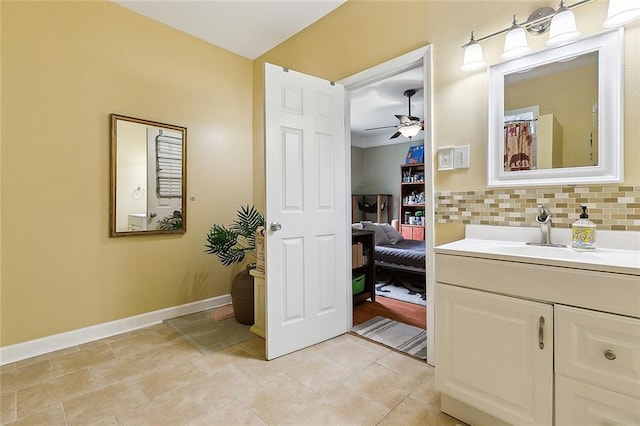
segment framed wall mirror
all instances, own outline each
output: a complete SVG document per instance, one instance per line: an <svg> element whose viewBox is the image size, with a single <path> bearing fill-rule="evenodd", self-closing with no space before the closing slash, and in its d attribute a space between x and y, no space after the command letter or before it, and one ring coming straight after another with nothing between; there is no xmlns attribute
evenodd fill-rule
<svg viewBox="0 0 640 426"><path fill-rule="evenodd" d="M110 237L141 235L179 233L186 233L186 149L187 129L183 127L114 114L111 114L110 227Z"/></svg>
<svg viewBox="0 0 640 426"><path fill-rule="evenodd" d="M498 64L489 68L488 157L488 187L609 183L620 182L623 178L622 92L623 88L623 29L585 38L568 45L536 52L521 58Z"/></svg>

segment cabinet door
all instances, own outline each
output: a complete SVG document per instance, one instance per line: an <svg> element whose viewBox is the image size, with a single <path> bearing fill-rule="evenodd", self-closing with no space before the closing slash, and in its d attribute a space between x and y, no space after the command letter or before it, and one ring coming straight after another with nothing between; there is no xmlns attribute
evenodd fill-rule
<svg viewBox="0 0 640 426"><path fill-rule="evenodd" d="M402 226L401 224L400 228L400 232L404 239L408 239L409 240L413 239L413 234L412 227L408 226Z"/></svg>
<svg viewBox="0 0 640 426"><path fill-rule="evenodd" d="M627 425L640 425L640 400L579 381L556 374L556 426L571 426L575 425L586 426Z"/></svg>
<svg viewBox="0 0 640 426"><path fill-rule="evenodd" d="M437 283L436 299L436 384L441 392L466 404L511 424L526 425L551 425L553 406L553 309L551 305Z"/></svg>
<svg viewBox="0 0 640 426"><path fill-rule="evenodd" d="M425 228L423 227L417 227L413 229L413 240L424 240L425 238Z"/></svg>

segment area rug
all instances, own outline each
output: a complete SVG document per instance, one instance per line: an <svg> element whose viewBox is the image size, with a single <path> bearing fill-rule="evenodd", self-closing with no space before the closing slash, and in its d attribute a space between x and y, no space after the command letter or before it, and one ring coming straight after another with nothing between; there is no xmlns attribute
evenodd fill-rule
<svg viewBox="0 0 640 426"><path fill-rule="evenodd" d="M421 359L426 359L426 349L427 345L426 334L426 330L413 326L397 322L380 316L376 316L368 321L353 327L351 330L361 336Z"/></svg>
<svg viewBox="0 0 640 426"><path fill-rule="evenodd" d="M426 306L425 280L424 275L399 272L376 271L376 283L375 287L376 295L419 305Z"/></svg>
<svg viewBox="0 0 640 426"><path fill-rule="evenodd" d="M250 326L238 323L233 317L217 321L212 318L212 310L208 310L163 321L165 324L180 334L182 338L193 346L201 353L205 354L215 352L248 339L256 335L249 331Z"/></svg>

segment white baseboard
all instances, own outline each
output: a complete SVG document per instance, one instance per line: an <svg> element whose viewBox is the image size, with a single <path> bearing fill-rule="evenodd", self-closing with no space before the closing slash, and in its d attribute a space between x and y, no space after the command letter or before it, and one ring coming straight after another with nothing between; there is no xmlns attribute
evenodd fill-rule
<svg viewBox="0 0 640 426"><path fill-rule="evenodd" d="M228 294L182 305L167 308L130 317L105 323L74 330L0 348L0 365L4 365L47 353L71 347L160 323L164 320L221 306L232 303Z"/></svg>

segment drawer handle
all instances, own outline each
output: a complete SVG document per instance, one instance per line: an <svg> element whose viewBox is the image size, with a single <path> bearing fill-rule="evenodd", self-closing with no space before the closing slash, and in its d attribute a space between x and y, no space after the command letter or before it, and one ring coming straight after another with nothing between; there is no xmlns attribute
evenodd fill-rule
<svg viewBox="0 0 640 426"><path fill-rule="evenodd" d="M604 357L608 360L615 360L616 358L616 353L611 350L605 350L604 353Z"/></svg>
<svg viewBox="0 0 640 426"><path fill-rule="evenodd" d="M544 327L545 321L544 317L541 316L539 319L539 347L540 349L544 349Z"/></svg>

